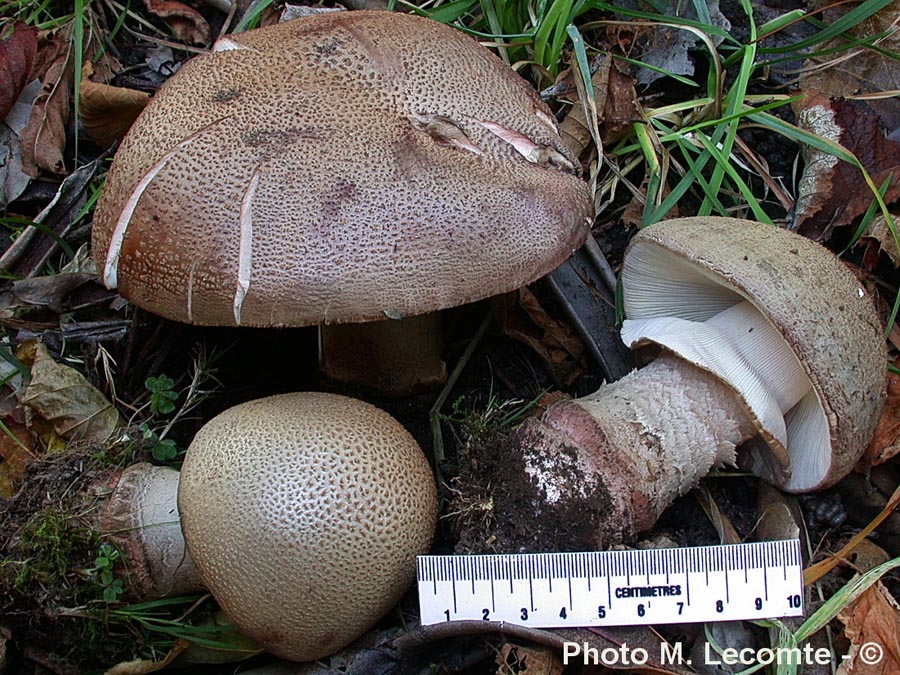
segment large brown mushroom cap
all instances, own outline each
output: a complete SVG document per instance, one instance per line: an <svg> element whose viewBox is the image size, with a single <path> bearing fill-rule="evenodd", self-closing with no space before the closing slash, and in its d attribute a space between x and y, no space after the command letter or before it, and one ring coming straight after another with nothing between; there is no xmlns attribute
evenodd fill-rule
<svg viewBox="0 0 900 675"><path fill-rule="evenodd" d="M304 325L363 321L418 314L468 302L523 286L553 269L584 241L592 208L588 190L573 168L576 161L563 145L551 113L529 85L493 54L456 30L420 17L386 12L355 11L326 14L227 37L211 53L192 59L163 87L131 129L118 152L95 213L93 251L106 283L136 304L171 319L205 325Z"/></svg>
<svg viewBox="0 0 900 675"><path fill-rule="evenodd" d="M279 656L297 661L312 660L333 653L363 633L397 602L415 578L415 556L428 551L437 519L436 489L428 463L414 438L388 414L364 402L333 394L303 393L269 397L233 407L208 422L196 436L187 453L182 470L178 500L187 547L208 588L241 632Z"/></svg>
<svg viewBox="0 0 900 675"><path fill-rule="evenodd" d="M630 243L623 274L625 312L630 320L669 316L701 322L746 299L759 310L790 346L812 385L809 394L784 416L788 426L788 446L782 447L761 429L775 456L755 451L749 455L753 470L790 491L806 491L828 487L852 469L870 440L886 395L887 359L884 335L871 298L853 274L827 249L807 239L776 227L745 220L716 217L692 217L660 222L640 232ZM783 475L773 464L773 456L789 466Z"/></svg>

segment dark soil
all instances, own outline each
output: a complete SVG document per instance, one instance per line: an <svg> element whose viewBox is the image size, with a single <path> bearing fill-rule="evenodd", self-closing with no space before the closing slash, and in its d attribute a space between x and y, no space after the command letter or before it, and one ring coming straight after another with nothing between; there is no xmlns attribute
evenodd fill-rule
<svg viewBox="0 0 900 675"><path fill-rule="evenodd" d="M521 445L521 435L504 428L489 427L470 437L460 456L461 472L448 486L452 496L449 506L449 515L457 538L456 553L463 554L543 552L548 551L582 551L595 549L601 521L600 515L608 498L599 485L583 494L573 494L552 504L546 497L546 490L525 468ZM589 480L578 467L574 448L553 457L554 466L551 472L573 486L584 486Z"/></svg>
<svg viewBox="0 0 900 675"><path fill-rule="evenodd" d="M86 571L93 566L101 539L92 519L105 495L103 486L118 464L124 463L131 453L123 450L116 453L96 448L75 448L63 454L47 456L28 468L23 480L28 487L9 499L0 517L0 606L3 624L16 632L16 637L31 648L55 655L64 668L75 668L84 663L113 662L132 655L133 651L127 644L109 639L99 613L95 619L64 616L67 610L97 602L103 590Z"/></svg>

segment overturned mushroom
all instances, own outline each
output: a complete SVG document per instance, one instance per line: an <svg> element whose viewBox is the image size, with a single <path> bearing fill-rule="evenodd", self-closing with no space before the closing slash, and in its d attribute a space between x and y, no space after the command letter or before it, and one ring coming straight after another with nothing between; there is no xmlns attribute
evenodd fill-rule
<svg viewBox="0 0 900 675"><path fill-rule="evenodd" d="M642 230L629 245L622 273L625 314L622 336L631 347L656 346L660 354L648 365L586 397L554 404L541 418L527 421L513 437L524 481L533 486L534 506L546 515L581 507L594 513L593 530L572 544L601 546L649 529L672 500L692 488L713 466L736 463L740 446L740 463L781 488L798 493L826 488L848 473L866 447L884 401L886 386L886 345L872 302L854 276L826 249L792 233L770 226L737 219L702 217L667 221ZM542 527L557 527L549 517Z"/></svg>
<svg viewBox="0 0 900 675"><path fill-rule="evenodd" d="M199 431L187 453L179 481L177 472L144 464L127 468L106 507L102 528L111 534L140 576L143 595L182 593L204 587L210 591L241 632L275 654L293 660L312 660L334 653L367 630L397 602L415 578L415 555L428 552L437 518L436 488L426 459L412 436L386 412L360 401L331 394L306 393L275 396L237 405L214 418Z"/></svg>
<svg viewBox="0 0 900 675"><path fill-rule="evenodd" d="M555 119L535 91L500 59L461 32L424 18L387 12L355 11L319 15L220 39L211 53L191 60L168 81L134 125L117 153L95 213L92 249L105 283L135 304L170 319L202 325L283 326L325 325L405 319L515 289L548 273L583 243L593 210L588 190L559 134ZM333 335L323 329L321 352L325 370L340 379L355 378L358 367L333 340L367 353L362 370L374 388L399 389L444 377L440 355L422 346L441 330L425 318L416 326L422 340L411 340L402 349L378 346L405 330L378 326Z"/></svg>

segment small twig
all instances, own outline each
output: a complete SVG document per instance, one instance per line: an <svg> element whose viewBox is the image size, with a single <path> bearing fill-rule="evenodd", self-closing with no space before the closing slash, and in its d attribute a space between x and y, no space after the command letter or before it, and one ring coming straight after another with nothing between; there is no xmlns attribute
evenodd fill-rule
<svg viewBox="0 0 900 675"><path fill-rule="evenodd" d="M451 391L481 340L491 321L490 311L485 317L448 378L445 385L429 411L429 418L431 426L433 439L433 458L434 466L437 470L445 457L443 439L440 424L440 412Z"/></svg>
<svg viewBox="0 0 900 675"><path fill-rule="evenodd" d="M563 649L565 637L546 631L503 622L467 620L465 621L455 621L420 627L394 640L393 644L397 649L406 650L422 647L437 641L453 638L486 634L496 634L528 641L548 647L559 651Z"/></svg>

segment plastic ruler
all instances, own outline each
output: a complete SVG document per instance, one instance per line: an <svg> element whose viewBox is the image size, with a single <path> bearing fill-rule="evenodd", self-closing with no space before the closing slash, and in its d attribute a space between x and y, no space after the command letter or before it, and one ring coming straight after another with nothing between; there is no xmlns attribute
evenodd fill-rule
<svg viewBox="0 0 900 675"><path fill-rule="evenodd" d="M658 624L802 616L803 612L803 570L799 539L782 541L687 548L567 553L449 556L419 556L417 564L418 588L422 625L459 620L502 621L535 627Z"/></svg>

